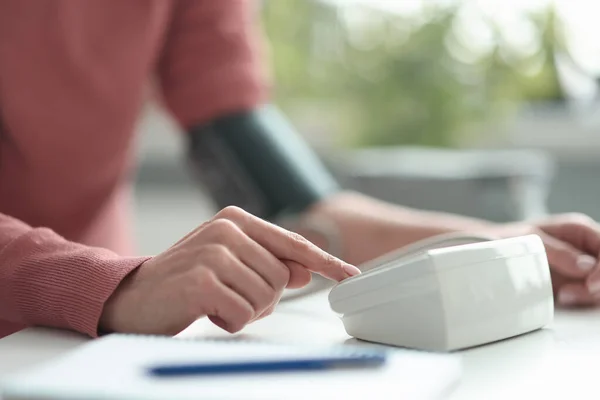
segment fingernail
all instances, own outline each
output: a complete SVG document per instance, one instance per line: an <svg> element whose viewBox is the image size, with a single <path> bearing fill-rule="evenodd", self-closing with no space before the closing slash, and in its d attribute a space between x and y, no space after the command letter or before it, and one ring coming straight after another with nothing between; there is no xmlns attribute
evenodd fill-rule
<svg viewBox="0 0 600 400"><path fill-rule="evenodd" d="M586 272L591 270L596 266L597 262L596 258L593 257L589 255L582 255L578 257L577 261L577 265L579 269Z"/></svg>
<svg viewBox="0 0 600 400"><path fill-rule="evenodd" d="M344 271L350 276L355 276L360 274L362 272L357 267L347 264L346 263L343 267Z"/></svg>
<svg viewBox="0 0 600 400"><path fill-rule="evenodd" d="M560 291L559 294L558 298L558 302L564 305L572 305L577 301L577 297L576 296L573 292L569 291Z"/></svg>

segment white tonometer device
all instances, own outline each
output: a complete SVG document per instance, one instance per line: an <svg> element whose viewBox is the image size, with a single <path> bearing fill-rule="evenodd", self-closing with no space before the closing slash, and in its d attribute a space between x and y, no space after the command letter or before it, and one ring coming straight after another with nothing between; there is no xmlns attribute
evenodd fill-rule
<svg viewBox="0 0 600 400"><path fill-rule="evenodd" d="M542 328L553 320L554 304L549 266L542 241L537 235L531 235L507 239L494 239L478 236L441 236L389 254L362 266L363 274L349 278L335 285L328 294L331 309L339 314L347 333L354 338L377 343L433 351L451 351L480 345L516 336Z"/></svg>

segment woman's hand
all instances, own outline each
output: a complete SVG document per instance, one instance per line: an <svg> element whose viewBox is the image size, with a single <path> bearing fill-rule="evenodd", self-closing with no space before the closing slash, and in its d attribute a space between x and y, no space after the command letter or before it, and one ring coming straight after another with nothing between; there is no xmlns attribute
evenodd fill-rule
<svg viewBox="0 0 600 400"><path fill-rule="evenodd" d="M358 269L326 253L299 235L285 230L234 207L228 207L219 212L215 217L187 235L169 249L144 263L124 280L106 304L100 323L100 329L111 332L124 332L174 335L181 331L199 318L207 316L218 326L229 332L237 332L249 323L270 314L280 299L284 288L297 288L307 285L311 279L311 271L335 281L340 281L350 276L360 273Z"/></svg>
<svg viewBox="0 0 600 400"><path fill-rule="evenodd" d="M600 225L588 216L575 213L552 216L533 223L519 224L508 224L492 231L503 237L517 236L531 233L539 235L543 240L551 269L554 292L559 304L567 306L588 306L600 304Z"/></svg>

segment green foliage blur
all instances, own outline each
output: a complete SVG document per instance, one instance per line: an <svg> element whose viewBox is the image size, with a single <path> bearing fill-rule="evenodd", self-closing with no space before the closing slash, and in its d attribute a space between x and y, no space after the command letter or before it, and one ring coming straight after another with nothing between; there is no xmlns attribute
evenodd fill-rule
<svg viewBox="0 0 600 400"><path fill-rule="evenodd" d="M430 6L416 18L365 7L344 10L317 0L268 0L263 3L262 13L264 30L269 40L272 70L274 74L276 102L287 112L293 113L296 106L309 103L335 114L339 124L337 128L343 132L341 145L362 147L404 145L458 147L484 123L509 115L523 102L555 102L563 100L553 57L554 51L561 44L552 9L528 16L538 39L535 49L525 54L512 47L504 32L491 21L485 21L493 36L486 51L475 53L469 48L468 38L460 37L461 6Z"/></svg>

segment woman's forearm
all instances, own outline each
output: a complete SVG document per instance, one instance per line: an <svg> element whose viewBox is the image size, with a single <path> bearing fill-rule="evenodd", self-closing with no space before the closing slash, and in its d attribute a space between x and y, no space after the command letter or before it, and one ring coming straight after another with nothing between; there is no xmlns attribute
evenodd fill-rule
<svg viewBox="0 0 600 400"><path fill-rule="evenodd" d="M315 220L329 223L334 226L340 238L341 247L339 256L352 264L358 265L395 249L435 235L454 232L483 232L495 225L493 222L446 213L418 210L392 204L356 193L344 192L333 196L312 207L306 214ZM303 231L298 231L320 246L326 248L325 238L309 230Z"/></svg>

